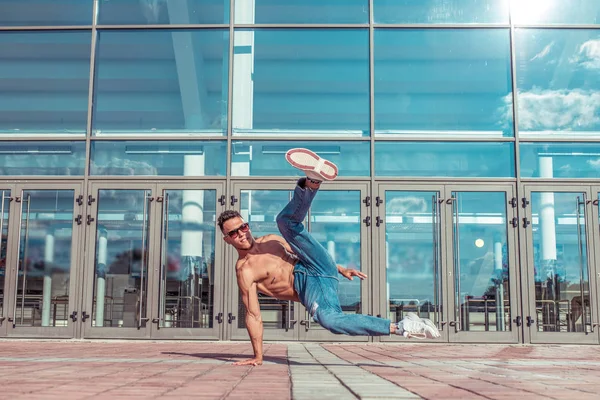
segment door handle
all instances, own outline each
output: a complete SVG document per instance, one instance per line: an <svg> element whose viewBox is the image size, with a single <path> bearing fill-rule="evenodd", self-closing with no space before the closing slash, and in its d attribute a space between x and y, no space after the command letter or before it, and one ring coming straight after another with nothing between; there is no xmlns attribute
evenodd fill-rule
<svg viewBox="0 0 600 400"><path fill-rule="evenodd" d="M160 330L160 319L158 318L154 318L152 321L152 323L155 323L157 327L157 330Z"/></svg>
<svg viewBox="0 0 600 400"><path fill-rule="evenodd" d="M74 323L75 322L77 321L77 311L73 311L71 315L70 316L70 317Z"/></svg>
<svg viewBox="0 0 600 400"><path fill-rule="evenodd" d="M228 313L228 323L231 324L236 318L237 317L232 314L233 313Z"/></svg>
<svg viewBox="0 0 600 400"><path fill-rule="evenodd" d="M302 320L301 319L300 324L305 326L305 330L308 331L310 328L311 324L310 319L305 319L307 320Z"/></svg>
<svg viewBox="0 0 600 400"><path fill-rule="evenodd" d="M215 319L219 324L223 323L223 313L221 312L220 311L216 317L215 315Z"/></svg>

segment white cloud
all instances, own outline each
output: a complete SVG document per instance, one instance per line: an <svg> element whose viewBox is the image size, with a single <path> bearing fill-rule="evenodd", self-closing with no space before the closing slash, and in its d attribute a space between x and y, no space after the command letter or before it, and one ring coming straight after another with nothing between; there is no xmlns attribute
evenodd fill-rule
<svg viewBox="0 0 600 400"><path fill-rule="evenodd" d="M537 54L532 58L528 61L533 61L537 59L541 59L548 55L553 47L555 42L553 41L545 47L542 51Z"/></svg>
<svg viewBox="0 0 600 400"><path fill-rule="evenodd" d="M592 167L594 169L600 169L600 158L599 158L595 160L587 160L586 163Z"/></svg>
<svg viewBox="0 0 600 400"><path fill-rule="evenodd" d="M594 70L600 69L600 39L596 39L594 40L589 40L581 45L579 48L578 54L571 58L571 63L576 63L583 67L587 69Z"/></svg>
<svg viewBox="0 0 600 400"><path fill-rule="evenodd" d="M579 89L569 90L565 89L551 90L535 89L519 92L518 96L519 118L519 129L524 130L598 130L600 123L600 91L584 90Z"/></svg>

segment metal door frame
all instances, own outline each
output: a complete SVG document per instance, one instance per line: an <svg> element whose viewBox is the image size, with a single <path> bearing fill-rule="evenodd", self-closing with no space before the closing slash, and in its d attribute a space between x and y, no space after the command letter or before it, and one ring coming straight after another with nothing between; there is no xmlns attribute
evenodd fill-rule
<svg viewBox="0 0 600 400"><path fill-rule="evenodd" d="M394 182L381 181L376 183L373 190L374 198L374 205L373 216L376 221L372 227L373 237L373 293L380 293L379 297L374 301L374 311L377 316L384 316L388 311L387 297L386 254L387 250L386 245L386 192L438 192L441 200L444 196L444 184L432 182L427 184ZM443 227L441 223L445 221L446 207L438 207L440 222L438 229L440 238L439 251L441 255L439 269L441 281L439 282L442 292L441 303L442 311L439 315L443 321L447 321L446 313L448 308L447 270L448 266L447 254L448 250ZM398 335L380 336L378 340L382 342L406 342L411 340ZM447 326L442 322L440 331L441 337L433 342L447 342L449 336ZM377 226L377 218L380 222L380 227ZM390 321L394 323L399 321Z"/></svg>
<svg viewBox="0 0 600 400"><path fill-rule="evenodd" d="M12 259L15 253L12 249L16 237L13 235L14 225L20 225L20 218L19 223L15 224L15 216L14 214L15 204L14 200L16 188L16 184L12 182L1 185L0 189L5 190L10 190L10 197L9 204L11 204L8 214L7 228L6 247L5 270L3 293L4 293L3 306L3 311L0 315L0 337L6 337L8 333L8 326L12 324L7 320L11 317L9 311L13 310L12 305L14 301L15 292L13 292L14 287L11 283L15 278L14 276L16 261ZM0 225L0 241L2 238L2 225ZM18 237L20 237L20 231Z"/></svg>
<svg viewBox="0 0 600 400"><path fill-rule="evenodd" d="M371 251L372 247L370 235L371 227L375 222L370 219L371 206L366 205L372 201L369 182L358 182L354 183L338 182L330 185L325 182L320 190L325 192L330 191L358 191L360 194L359 198L360 204L360 216L359 220L360 226L361 267L363 272L369 277L361 282L361 294L362 310L364 314L373 315L373 306L371 301L373 290L372 292L373 269L371 263ZM351 336L334 334L319 326L315 327L311 327L309 314L305 307L298 303L298 309L300 313L300 323L298 326L299 341L304 341L367 342L372 340L367 336ZM338 274L340 280L346 279Z"/></svg>
<svg viewBox="0 0 600 400"><path fill-rule="evenodd" d="M489 331L485 332L477 331L462 331L456 320L449 328L449 342L490 343L518 343L521 338L521 304L519 296L519 283L520 271L518 265L518 243L517 226L513 226L513 221L518 222L517 215L517 206L516 187L511 184L476 184L452 183L445 185L445 197L449 199L452 192L474 193L479 192L502 192L506 193L505 211L507 234L507 251L509 267L509 286L510 314L510 330L502 331ZM454 238L452 230L454 223L452 205L447 203L447 208L445 224L446 226L448 267L454 269L453 261L454 257L453 242ZM448 296L447 317L450 325L451 314L457 309L455 294L456 294L455 277L449 279L446 292ZM450 276L450 269L445 276Z"/></svg>
<svg viewBox="0 0 600 400"><path fill-rule="evenodd" d="M232 246L223 246L226 254L224 267L225 279L225 292L227 293L226 310L224 314L225 336L226 340L248 340L248 334L246 328L238 328L239 292L235 271L235 264L238 256ZM241 213L241 190L257 190L284 191L293 192L297 178L293 178L287 181L280 180L276 181L270 180L268 182L264 180L247 180L231 181L231 194L227 199L226 208L235 210ZM298 333L300 324L296 323L302 314L300 310L305 311L300 303L295 303L293 316L289 316L290 322L287 329L263 329L263 341L293 341L299 339Z"/></svg>
<svg viewBox="0 0 600 400"><path fill-rule="evenodd" d="M387 191L402 192L438 192L439 243L440 261L439 270L441 279L439 283L442 291L440 307L442 307L440 328L441 337L437 342L506 343L518 343L521 338L520 315L521 306L519 277L520 271L518 264L518 239L517 230L511 225L512 219L517 217L517 208L509 207L510 201L516 197L516 185L509 183L475 183L453 182L409 183L381 181L376 183L373 192L377 194L375 203L384 205L373 211L382 222L382 229L373 228L373 265L377 266L374 270L374 293L386 293L387 282L385 272L386 236L386 213L385 208ZM453 214L452 205L445 203L453 191L468 192L506 192L507 241L509 258L509 280L512 330L500 332L461 332L452 319L455 307L454 267L453 233ZM375 299L376 312L379 316L387 311L386 296L380 295L379 299ZM389 337L382 336L379 340L383 342L403 342L408 340L399 336L393 335Z"/></svg>
<svg viewBox="0 0 600 400"><path fill-rule="evenodd" d="M83 197L83 182L51 180L53 181L46 181L16 182L12 184L14 188L14 202L15 206L11 207L9 219L11 223L9 227L9 237L13 238L12 243L8 249L11 255L6 259L10 264L11 273L6 273L10 280L8 293L10 301L8 306L11 322L8 317L5 322L7 326L7 336L12 337L39 338L71 338L75 337L80 314L79 309L79 295L81 291L80 281L82 273L79 260L80 249L83 244L83 225L76 222L78 215L82 215L84 211L83 205L78 203L79 196ZM19 259L21 231L21 218L23 211L23 202L17 207L16 197L22 197L22 192L28 190L73 190L73 210L71 252L70 258L71 262L69 277L69 291L68 310L71 314L66 327L20 327L13 324L15 317L17 288L13 284L18 278L18 271L17 264Z"/></svg>
<svg viewBox="0 0 600 400"><path fill-rule="evenodd" d="M596 290L590 292L590 298L591 304L596 304L595 314L592 309L592 332L596 332L599 338L599 344L600 342L600 265L597 264L600 262L600 186L596 185L591 186L592 202L592 211L591 216L593 221L592 238L594 244L593 253L593 259L590 259L590 287L594 285ZM591 279L593 275L596 279Z"/></svg>
<svg viewBox="0 0 600 400"><path fill-rule="evenodd" d="M147 320L145 327L137 328L101 327L93 327L93 306L96 252L97 240L96 241L98 209L98 190L112 189L117 190L144 190L151 191L151 196L155 198L157 194L157 182L153 181L139 182L131 181L130 182L95 180L88 183L87 196L84 200L88 206L87 215L83 217L86 222L88 218L93 218L92 223L86 224L86 233L87 241L85 251L86 255L83 261L84 268L83 279L82 314L86 313L88 317L86 321L81 323L81 336L85 338L149 339L151 330L151 306L155 300L155 292L150 290L154 277L154 269L148 266L157 264L159 258L153 246L160 237L160 229L153 218L155 214L156 202L148 214L150 225L149 234L147 239L148 247L147 288L148 286L146 305Z"/></svg>
<svg viewBox="0 0 600 400"><path fill-rule="evenodd" d="M223 258L224 246L216 220L214 222L215 229L214 290L214 302L213 309L215 314L212 328L159 328L158 320L160 316L159 304L160 300L159 293L162 251L163 207L154 207L151 218L155 223L151 226L151 230L158 230L157 240L150 244L152 253L157 256L151 258L155 261L151 265L153 270L152 275L153 279L149 283L149 290L154 293L153 300L148 306L151 326L150 335L152 339L203 339L218 340L222 337L223 325L225 286L224 272L222 266L226 265ZM178 182L171 180L167 182L157 182L156 187L157 196L163 196L165 190L215 190L216 216L225 210L225 183L216 181L200 183L194 183L187 181Z"/></svg>
<svg viewBox="0 0 600 400"><path fill-rule="evenodd" d="M537 317L535 303L534 272L533 237L530 224L525 221L532 221L532 192L571 193L584 193L587 197L585 221L586 225L586 246L589 274L590 307L596 303L596 310L591 310L592 324L598 323L597 288L598 279L594 282L592 278L594 272L594 249L598 249L598 241L595 232L598 226L598 220L592 220L595 213L591 204L593 196L591 184L570 185L539 183L524 183L522 187L523 198L520 205L523 210L523 217L520 221L521 230L525 239L521 241L525 248L521 262L523 273L523 308L524 312L523 325L528 332L531 343L540 344L596 344L600 343L597 330L588 334L581 332L563 333L561 332L537 332ZM528 317L532 318L533 323L528 322ZM596 242L592 245L591 240Z"/></svg>

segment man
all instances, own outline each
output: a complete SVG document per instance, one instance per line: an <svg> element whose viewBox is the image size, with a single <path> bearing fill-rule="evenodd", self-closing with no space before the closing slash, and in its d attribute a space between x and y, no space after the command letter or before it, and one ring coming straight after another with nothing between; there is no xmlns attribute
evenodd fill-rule
<svg viewBox="0 0 600 400"><path fill-rule="evenodd" d="M238 212L229 210L222 213L217 220L226 242L236 248L239 256L236 265L237 282L247 311L245 321L254 351L254 358L234 364L239 365L261 365L263 360L263 326L257 292L282 300L300 301L320 325L336 334L376 336L394 334L402 335L408 338L437 338L441 334L430 320L419 318L415 313L410 313L398 323L393 323L389 320L361 314L344 314L340 306L337 292L338 284L338 273L351 280L356 276L363 280L367 275L353 269L346 269L337 265L325 248L318 243L304 227L302 223L322 182L335 179L338 173L337 166L307 149L292 149L286 153L286 159L293 166L303 171L307 176L299 180L292 199L277 217L277 225L283 237L271 234L258 238L253 237L248 223L243 220Z"/></svg>

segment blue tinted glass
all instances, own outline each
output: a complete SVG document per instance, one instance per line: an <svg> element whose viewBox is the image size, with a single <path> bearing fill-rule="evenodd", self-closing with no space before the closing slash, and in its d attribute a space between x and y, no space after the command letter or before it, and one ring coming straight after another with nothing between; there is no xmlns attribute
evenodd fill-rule
<svg viewBox="0 0 600 400"><path fill-rule="evenodd" d="M375 133L419 136L454 135L474 137L500 137L513 135L511 74L510 65L509 31L504 29L410 30L375 30Z"/></svg>
<svg viewBox="0 0 600 400"><path fill-rule="evenodd" d="M518 24L539 24L546 23L569 24L589 24L600 23L600 2L597 0L515 0L511 2L512 21Z"/></svg>
<svg viewBox="0 0 600 400"><path fill-rule="evenodd" d="M114 31L99 31L96 59L93 128L95 135L115 133L200 134L223 135L227 130L227 99L229 32L225 30L198 30Z"/></svg>
<svg viewBox="0 0 600 400"><path fill-rule="evenodd" d="M235 34L233 104L233 125L234 133L270 134L287 135L291 134L344 135L368 136L369 124L369 70L368 29L360 30L288 30L263 29L259 30L237 30Z"/></svg>
<svg viewBox="0 0 600 400"><path fill-rule="evenodd" d="M100 0L97 20L97 24L119 24L123 25L130 24L146 25L159 24L221 24L229 22L229 0L171 0L151 1L129 0Z"/></svg>
<svg viewBox="0 0 600 400"><path fill-rule="evenodd" d="M598 178L600 175L600 143L522 143L520 146L520 159L521 177L526 178Z"/></svg>
<svg viewBox="0 0 600 400"><path fill-rule="evenodd" d="M6 176L15 175L59 175L63 176L84 175L85 167L85 142L70 142L66 141L54 142L6 142L2 141L0 144L0 175Z"/></svg>
<svg viewBox="0 0 600 400"><path fill-rule="evenodd" d="M518 124L520 137L535 137L555 135L564 136L600 136L600 30L543 30L517 29L516 34L517 79L518 93Z"/></svg>
<svg viewBox="0 0 600 400"><path fill-rule="evenodd" d="M220 141L201 142L197 141L92 141L90 175L163 176L224 176L226 172L226 142Z"/></svg>
<svg viewBox="0 0 600 400"><path fill-rule="evenodd" d="M507 142L502 143L448 142L377 142L375 148L375 168L376 176L421 177L484 177L495 178L515 176L514 148L513 143Z"/></svg>
<svg viewBox="0 0 600 400"><path fill-rule="evenodd" d="M290 165L285 158L285 154L289 149L301 147L310 149L325 158L335 163L338 167L340 177L358 177L370 175L370 142L308 142L304 141L292 142L257 141L232 141L232 161L231 172L232 176L304 176L301 172Z"/></svg>
<svg viewBox="0 0 600 400"><path fill-rule="evenodd" d="M86 132L88 103L91 32L0 32L0 133L15 133L81 134Z"/></svg>
<svg viewBox="0 0 600 400"><path fill-rule="evenodd" d="M374 22L379 23L508 23L508 0L373 0ZM526 2L529 0L520 0Z"/></svg>
<svg viewBox="0 0 600 400"><path fill-rule="evenodd" d="M368 23L369 17L368 0L289 0L285 1L277 0L235 0L235 23L242 24L249 24L256 23L260 24L273 23Z"/></svg>
<svg viewBox="0 0 600 400"><path fill-rule="evenodd" d="M92 18L93 0L0 0L0 25L9 26L57 26L80 25L92 25Z"/></svg>

